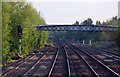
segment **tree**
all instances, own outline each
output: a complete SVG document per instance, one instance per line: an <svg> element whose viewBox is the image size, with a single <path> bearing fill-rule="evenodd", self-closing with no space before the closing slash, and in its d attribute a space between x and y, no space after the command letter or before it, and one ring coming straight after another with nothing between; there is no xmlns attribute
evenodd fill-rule
<svg viewBox="0 0 120 77"><path fill-rule="evenodd" d="M86 19L82 24L85 25L92 25L93 22L91 18Z"/></svg>
<svg viewBox="0 0 120 77"><path fill-rule="evenodd" d="M77 21L73 24L75 25L79 25L79 21Z"/></svg>
<svg viewBox="0 0 120 77"><path fill-rule="evenodd" d="M113 17L109 20L105 21L107 22L103 21L102 25L118 25L118 20L116 15L115 17Z"/></svg>
<svg viewBox="0 0 120 77"><path fill-rule="evenodd" d="M32 46L34 45L34 48L37 49L44 46L45 43L46 45L48 38L48 32L39 31L34 27L36 23L37 24L46 24L45 21L40 15L34 7L33 9L33 7L30 3L22 2L3 2L2 9L2 14L3 22L2 20L3 25L2 30L3 31L2 34L3 35L2 38L3 40L2 41L3 49L2 47L3 55L3 62L8 61L6 62L11 61L11 58L18 52L19 48L18 33L17 34L18 25L21 25L23 30L22 37L22 55L26 55L27 54L32 50Z"/></svg>
<svg viewBox="0 0 120 77"><path fill-rule="evenodd" d="M101 25L101 22L100 21L96 21L96 25Z"/></svg>
<svg viewBox="0 0 120 77"><path fill-rule="evenodd" d="M120 18L118 18L118 29L117 33L116 42L119 48L120 51Z"/></svg>

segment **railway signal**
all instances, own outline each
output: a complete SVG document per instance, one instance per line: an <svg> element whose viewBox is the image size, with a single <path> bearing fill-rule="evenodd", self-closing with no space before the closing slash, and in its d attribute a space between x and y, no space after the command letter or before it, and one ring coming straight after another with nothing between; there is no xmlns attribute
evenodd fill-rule
<svg viewBox="0 0 120 77"><path fill-rule="evenodd" d="M22 28L20 24L18 27L18 37L21 38L22 36Z"/></svg>
<svg viewBox="0 0 120 77"><path fill-rule="evenodd" d="M22 39L21 41L22 35L22 28L20 24L18 27L18 31L19 43L19 53L18 53L20 56L21 52L21 45Z"/></svg>

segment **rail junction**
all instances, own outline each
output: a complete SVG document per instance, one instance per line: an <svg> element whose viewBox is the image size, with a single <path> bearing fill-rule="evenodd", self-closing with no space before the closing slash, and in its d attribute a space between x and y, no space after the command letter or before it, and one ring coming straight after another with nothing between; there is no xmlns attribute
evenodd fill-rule
<svg viewBox="0 0 120 77"><path fill-rule="evenodd" d="M37 52L27 55L27 57L22 60L20 60L10 64L3 72L2 77L15 76L43 76L52 77L60 76L67 77L65 76L72 77L81 77L85 76L90 77L120 77L120 55L115 53L112 53L106 50L103 50L91 47L88 47L80 45L74 45L69 43L65 43L63 44L59 43L54 46L48 47L46 47L37 51Z"/></svg>

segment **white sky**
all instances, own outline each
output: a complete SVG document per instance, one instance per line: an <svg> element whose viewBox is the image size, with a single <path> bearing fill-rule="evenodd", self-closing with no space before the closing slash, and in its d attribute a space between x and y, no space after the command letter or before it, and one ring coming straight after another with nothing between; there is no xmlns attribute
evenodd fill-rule
<svg viewBox="0 0 120 77"><path fill-rule="evenodd" d="M73 24L76 20L80 22L81 22L88 18L92 18L92 19L94 22L94 24L96 20L104 21L108 20L112 17L118 15L118 1L120 0L65 0L67 1L63 0L39 0L41 1L37 0L33 1L34 0L26 0L32 2L33 6L39 11L40 11L42 16L45 20L47 24Z"/></svg>

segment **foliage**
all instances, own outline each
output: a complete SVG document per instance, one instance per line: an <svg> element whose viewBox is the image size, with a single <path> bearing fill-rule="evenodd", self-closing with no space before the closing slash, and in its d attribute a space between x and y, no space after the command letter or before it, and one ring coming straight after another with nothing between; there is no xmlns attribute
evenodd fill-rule
<svg viewBox="0 0 120 77"><path fill-rule="evenodd" d="M22 37L22 55L28 54L33 48L32 48L33 46L35 50L36 49L42 47L43 47L43 45L47 43L48 36L48 32L45 32L37 31L35 27L35 24L45 24L45 21L44 20L37 11L30 3L22 2L3 2L2 9L2 17L3 19L2 24L3 22L2 31L3 29L2 33L3 37L2 35L3 50L2 48L3 54L3 61L10 61L13 56L18 52L19 48L19 39L17 33L18 24L19 25L21 25L23 30Z"/></svg>
<svg viewBox="0 0 120 77"><path fill-rule="evenodd" d="M69 40L73 40L74 38L74 41L81 41L86 40L86 41L90 40L94 42L101 41L110 41L111 39L111 41L115 40L116 35L115 34L114 32L85 32L79 31L81 32L77 31L67 31L63 32L59 32L51 33L54 37L54 38L63 40L64 42L66 38L67 42ZM115 24L116 20L116 17L113 17L112 20L107 21L102 23L103 22L97 21L96 22L96 26L103 25L115 25L116 23ZM92 19L91 18L87 18L84 22L81 23L81 25L92 25L93 23ZM73 24L75 25L79 25L79 21L77 21Z"/></svg>
<svg viewBox="0 0 120 77"><path fill-rule="evenodd" d="M93 22L91 18L86 19L84 22L80 23L83 25L92 25Z"/></svg>
<svg viewBox="0 0 120 77"><path fill-rule="evenodd" d="M106 33L108 32L104 33L102 31L101 36L103 39L116 41L116 43L118 46L120 50L120 29L118 27L118 31L110 33ZM120 18L116 18L118 17L116 16L114 17L113 17L109 20L105 21L107 22L102 22L101 26L102 25L111 25L120 26ZM97 25L97 22L96 23Z"/></svg>
<svg viewBox="0 0 120 77"><path fill-rule="evenodd" d="M96 21L96 25L101 25L101 22L100 21Z"/></svg>
<svg viewBox="0 0 120 77"><path fill-rule="evenodd" d="M54 38L63 40L64 41L73 40L76 41L82 41L84 40L89 41L87 40L97 41L101 40L100 35L99 37L100 33L98 32L89 32L75 31L67 31L63 32L55 32L50 34L54 36ZM92 19L91 18L87 18L84 22L81 23L81 25L92 25L93 23ZM79 21L77 21L73 24L75 25L79 25ZM65 39L66 39L67 40L65 40Z"/></svg>
<svg viewBox="0 0 120 77"><path fill-rule="evenodd" d="M82 42L83 40L90 41L88 40L96 41L100 41L101 39L99 34L101 34L99 32L95 33L97 32L88 32L74 31L66 31L62 32L55 32L50 34L55 38L55 39L65 41L69 41L73 40L74 41L78 41Z"/></svg>
<svg viewBox="0 0 120 77"><path fill-rule="evenodd" d="M118 18L118 26L117 37L116 41L120 51L120 18Z"/></svg>
<svg viewBox="0 0 120 77"><path fill-rule="evenodd" d="M79 21L77 21L73 24L75 25L79 25Z"/></svg>

